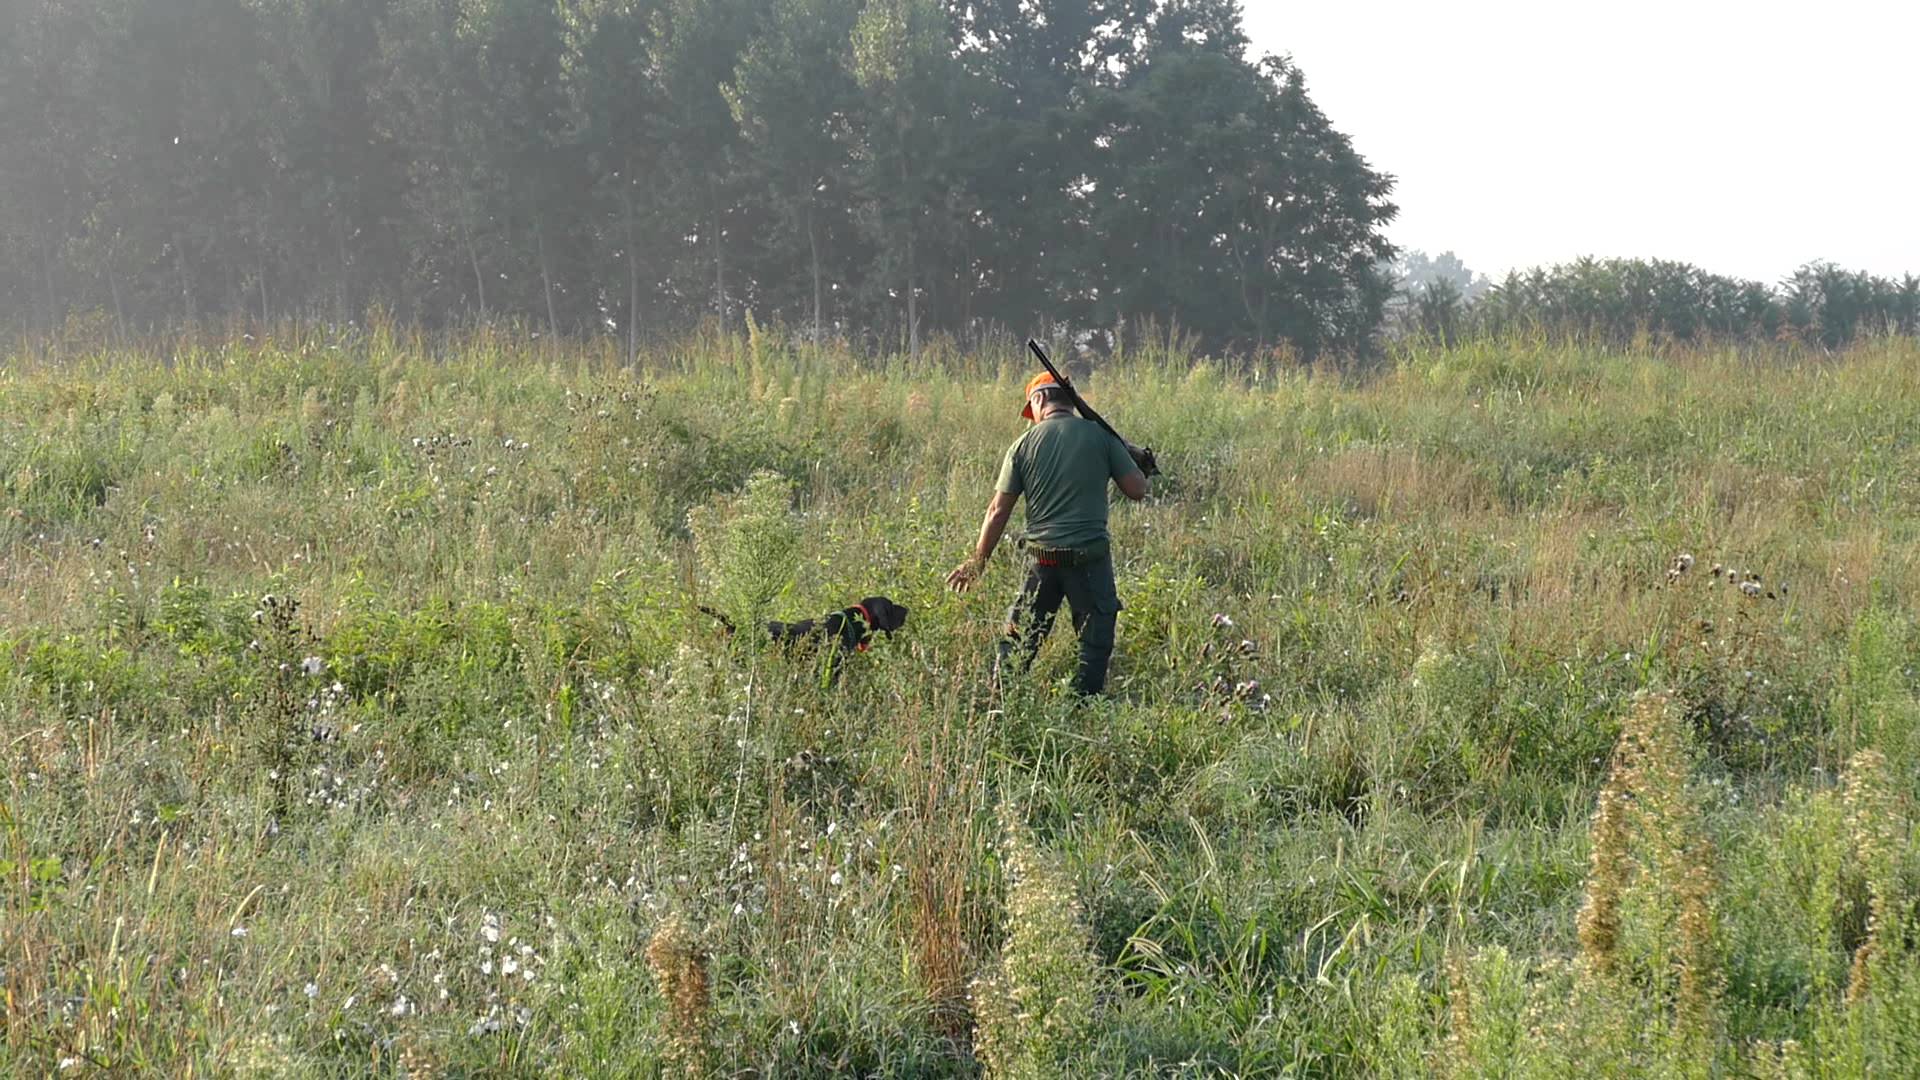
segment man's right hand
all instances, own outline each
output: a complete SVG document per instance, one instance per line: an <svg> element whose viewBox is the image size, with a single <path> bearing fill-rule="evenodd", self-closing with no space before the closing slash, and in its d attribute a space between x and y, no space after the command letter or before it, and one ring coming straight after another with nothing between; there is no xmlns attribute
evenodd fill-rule
<svg viewBox="0 0 1920 1080"><path fill-rule="evenodd" d="M1125 448L1134 462L1148 478L1158 475L1158 468L1154 453L1150 448L1142 448L1129 443L1124 443Z"/></svg>
<svg viewBox="0 0 1920 1080"><path fill-rule="evenodd" d="M983 564L975 557L970 556L951 572L946 579L947 586L956 593L964 593L979 579Z"/></svg>

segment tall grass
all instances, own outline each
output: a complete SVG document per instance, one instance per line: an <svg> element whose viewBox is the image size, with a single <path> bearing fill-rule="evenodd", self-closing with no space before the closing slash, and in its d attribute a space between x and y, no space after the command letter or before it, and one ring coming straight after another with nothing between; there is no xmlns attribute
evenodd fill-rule
<svg viewBox="0 0 1920 1080"><path fill-rule="evenodd" d="M1003 555L978 593L949 596L939 579L964 552L1018 415L1016 354L873 361L716 331L634 363L494 335L434 342L382 325L352 336L162 343L50 363L16 355L0 373L0 992L13 1071L465 1075L1130 1073L1199 1075L1640 1072L1901 1075L1919 1058L1920 978L1913 959L1916 586L1920 586L1920 351L1892 340L1821 360L1750 350L1652 356L1510 338L1408 350L1366 375L1210 364L1174 338L1086 373L1087 394L1168 464L1154 499L1114 511L1123 611L1111 698L1077 705L1061 692L1074 652L1063 630L1029 678L990 693L987 661L1018 571ZM877 591L914 609L905 633L833 666L759 647L750 619L818 615Z"/></svg>

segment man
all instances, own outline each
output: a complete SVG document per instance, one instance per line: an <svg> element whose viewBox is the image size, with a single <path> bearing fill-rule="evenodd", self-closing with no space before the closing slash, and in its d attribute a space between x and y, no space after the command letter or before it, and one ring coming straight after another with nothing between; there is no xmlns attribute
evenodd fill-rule
<svg viewBox="0 0 1920 1080"><path fill-rule="evenodd" d="M947 584L956 592L965 592L977 579L1004 532L1019 497L1027 496L1027 546L1032 562L1025 582L1009 613L1006 634L999 646L997 673L1017 651L1020 670L1029 666L1050 629L1063 598L1069 604L1081 647L1075 690L1082 695L1102 694L1114 643L1118 600L1110 551L1107 484L1112 479L1126 497L1137 502L1147 496L1151 487L1131 447L1075 413L1070 395L1045 372L1028 381L1023 416L1034 423L1008 450L972 556L949 574Z"/></svg>

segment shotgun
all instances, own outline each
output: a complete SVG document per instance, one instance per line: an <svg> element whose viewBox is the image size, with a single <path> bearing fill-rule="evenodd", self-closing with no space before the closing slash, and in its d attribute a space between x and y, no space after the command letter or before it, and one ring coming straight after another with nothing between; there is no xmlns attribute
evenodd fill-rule
<svg viewBox="0 0 1920 1080"><path fill-rule="evenodd" d="M1037 342L1030 338L1027 342L1028 347L1059 386L1066 392L1077 411L1086 419L1095 423L1123 445L1145 476L1151 478L1159 473L1154 452L1150 447L1136 447L1119 434L1107 420L1089 406L1079 394L1071 382L1053 363Z"/></svg>

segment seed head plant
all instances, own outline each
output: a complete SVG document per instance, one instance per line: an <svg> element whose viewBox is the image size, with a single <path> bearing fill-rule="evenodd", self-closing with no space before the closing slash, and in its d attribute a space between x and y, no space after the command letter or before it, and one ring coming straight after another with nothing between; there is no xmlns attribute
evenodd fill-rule
<svg viewBox="0 0 1920 1080"><path fill-rule="evenodd" d="M687 1077L706 1076L710 1057L711 995L706 956L686 922L676 914L661 920L644 952L666 1005L662 1020L667 1057L672 1066Z"/></svg>
<svg viewBox="0 0 1920 1080"><path fill-rule="evenodd" d="M1590 833L1590 856L1585 898L1576 921L1583 960L1600 976L1611 975L1615 966L1620 938L1621 900L1631 868L1626 825L1627 798L1617 768L1601 789Z"/></svg>
<svg viewBox="0 0 1920 1080"><path fill-rule="evenodd" d="M1849 1005L1861 1002L1871 990L1875 970L1882 968L1887 950L1899 947L1902 934L1896 876L1903 819L1899 801L1888 776L1887 758L1877 750L1863 750L1854 755L1845 774L1844 800L1850 837L1856 861L1866 880L1869 900L1866 933L1853 955L1845 997Z"/></svg>
<svg viewBox="0 0 1920 1080"><path fill-rule="evenodd" d="M299 616L299 601L291 596L270 593L263 597L253 617L258 635L248 647L258 660L263 687L253 705L253 720L259 758L268 777L271 794L270 813L275 828L292 808L293 787L308 739L301 683L318 675L315 640Z"/></svg>
<svg viewBox="0 0 1920 1080"><path fill-rule="evenodd" d="M1010 1080L1038 1080L1076 1074L1075 1064L1083 1061L1096 1027L1098 965L1081 918L1081 908L1071 880L1050 856L1040 850L1011 804L1001 804L1002 859L1008 878L1005 942L996 966L973 983L976 1023L975 1052L988 1076Z"/></svg>
<svg viewBox="0 0 1920 1080"><path fill-rule="evenodd" d="M1663 694L1643 694L1624 715L1609 774L1600 792L1590 832L1589 876L1577 926L1584 972L1599 985L1590 988L1597 1000L1606 1000L1621 988L1618 980L1642 965L1651 984L1671 992L1673 1036L1680 1059L1698 1064L1712 1058L1719 1023L1720 965L1718 958L1714 850L1691 783L1693 749L1672 699Z"/></svg>

